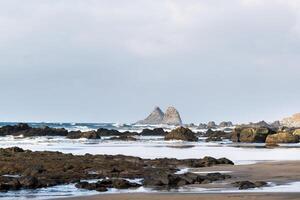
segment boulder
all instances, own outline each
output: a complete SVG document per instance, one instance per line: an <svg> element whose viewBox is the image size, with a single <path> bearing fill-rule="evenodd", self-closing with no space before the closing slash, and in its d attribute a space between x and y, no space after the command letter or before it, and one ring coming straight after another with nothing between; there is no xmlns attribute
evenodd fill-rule
<svg viewBox="0 0 300 200"><path fill-rule="evenodd" d="M156 187L173 188L177 188L185 185L196 184L203 184L210 183L214 181L224 180L225 179L230 178L230 176L228 175L224 175L219 173L215 173L204 175L200 175L192 173L177 174L171 173L165 170L159 169L147 168L149 169L145 169L145 177L143 183L145 186L149 187Z"/></svg>
<svg viewBox="0 0 300 200"><path fill-rule="evenodd" d="M300 129L297 129L293 131L293 135L296 135L300 137Z"/></svg>
<svg viewBox="0 0 300 200"><path fill-rule="evenodd" d="M226 122L227 121L224 121L220 123L219 126L219 127L223 128L228 127L232 127L233 125L234 124L230 121Z"/></svg>
<svg viewBox="0 0 300 200"><path fill-rule="evenodd" d="M271 129L263 127L259 128L240 127L239 127L233 131L231 139L235 142L256 143L264 143L268 135L275 133L271 130Z"/></svg>
<svg viewBox="0 0 300 200"><path fill-rule="evenodd" d="M1 127L0 130L0 136L11 135L18 136L23 135L24 137L41 136L66 136L68 133L68 131L64 129L58 129L47 127L48 126L41 128L33 128L29 126L30 125L23 123L18 124L13 126L10 125Z"/></svg>
<svg viewBox="0 0 300 200"><path fill-rule="evenodd" d="M99 128L97 131L97 133L100 137L105 136L118 136L127 134L128 133L123 133L118 131L118 130L111 129Z"/></svg>
<svg viewBox="0 0 300 200"><path fill-rule="evenodd" d="M299 137L298 135L294 135L290 133L286 132L279 132L281 133L271 134L273 135L268 135L266 139L266 143L274 144L281 143L298 143L299 141Z"/></svg>
<svg viewBox="0 0 300 200"><path fill-rule="evenodd" d="M140 134L140 135L145 136L165 136L166 133L163 128L154 128L153 130L149 129L143 129L141 133Z"/></svg>
<svg viewBox="0 0 300 200"><path fill-rule="evenodd" d="M253 188L262 187L267 185L267 183L263 181L258 181L254 182L248 181L240 181L232 183L232 185L239 188L239 190L251 189Z"/></svg>
<svg viewBox="0 0 300 200"><path fill-rule="evenodd" d="M162 124L175 125L182 125L182 121L179 113L176 109L177 108L172 107L168 107L164 115L162 122Z"/></svg>
<svg viewBox="0 0 300 200"><path fill-rule="evenodd" d="M71 131L71 133L70 131L66 137L70 139L77 139L81 138L92 139L101 139L101 138L96 131L89 131L85 132L77 131Z"/></svg>
<svg viewBox="0 0 300 200"><path fill-rule="evenodd" d="M101 192L104 192L108 190L108 188L125 189L127 189L142 186L139 184L130 182L124 179L104 179L104 180L96 182L97 183L79 182L74 186L81 189L94 190Z"/></svg>
<svg viewBox="0 0 300 200"><path fill-rule="evenodd" d="M138 121L136 124L161 124L163 120L164 116L164 114L160 108L159 107L155 107L151 114L146 118L143 120Z"/></svg>
<svg viewBox="0 0 300 200"><path fill-rule="evenodd" d="M212 129L217 128L217 126L215 122L213 121L211 121L207 123L207 127L208 129Z"/></svg>
<svg viewBox="0 0 300 200"><path fill-rule="evenodd" d="M198 125L198 129L207 129L207 125L205 123L201 123Z"/></svg>
<svg viewBox="0 0 300 200"><path fill-rule="evenodd" d="M198 141L198 137L195 134L195 133L190 130L190 129L182 127L177 127L179 128L174 129L166 135L164 139L167 140L175 140L192 141Z"/></svg>

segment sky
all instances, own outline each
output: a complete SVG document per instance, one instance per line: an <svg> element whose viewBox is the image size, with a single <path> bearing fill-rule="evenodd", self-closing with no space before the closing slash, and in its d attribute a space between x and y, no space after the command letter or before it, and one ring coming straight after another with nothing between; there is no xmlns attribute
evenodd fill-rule
<svg viewBox="0 0 300 200"><path fill-rule="evenodd" d="M184 123L230 120L237 123L263 120L270 121L280 119L300 111L300 83L300 0L173 0L51 0L10 0L0 2L0 121L73 122L118 122L123 123L134 122L147 116L155 106L159 106L164 110L169 106L175 106L179 111Z"/></svg>

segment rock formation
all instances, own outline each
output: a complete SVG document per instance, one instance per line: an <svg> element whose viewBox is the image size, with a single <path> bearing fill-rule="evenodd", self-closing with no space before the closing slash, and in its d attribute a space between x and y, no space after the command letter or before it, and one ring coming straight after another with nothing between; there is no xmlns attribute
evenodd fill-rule
<svg viewBox="0 0 300 200"><path fill-rule="evenodd" d="M224 121L220 123L219 126L220 127L222 128L227 127L233 127L234 126L232 122L230 121Z"/></svg>
<svg viewBox="0 0 300 200"><path fill-rule="evenodd" d="M162 124L175 125L181 125L182 123L182 122L179 112L173 107L168 107L165 113L164 117L162 121Z"/></svg>
<svg viewBox="0 0 300 200"><path fill-rule="evenodd" d="M214 121L210 121L209 123L208 121L207 127L208 129L212 129L217 128L217 126L215 122Z"/></svg>
<svg viewBox="0 0 300 200"><path fill-rule="evenodd" d="M182 167L195 168L226 164L233 165L233 162L225 158L218 159L210 157L205 157L201 159L186 159L182 160L165 158L155 159L143 159L138 157L119 155L92 155L88 154L82 155L64 154L60 152L43 151L36 151L24 150L17 147L5 148L7 149L0 148L0 174L10 176L0 176L0 191L2 192L19 190L24 189L33 189L42 188L59 185L69 184L78 182L75 187L100 191L106 191L110 188L119 188L121 189L134 187L138 187L141 185L128 182L126 179L140 178L145 180L141 183L145 186L162 186L170 188L174 188L190 184L198 183L202 184L215 181L227 179L231 176L216 173L204 176L190 173L178 175L176 174ZM103 179L99 182L90 184L86 182L82 182L82 180L94 180L96 179ZM21 175L17 177L13 177L13 175Z"/></svg>
<svg viewBox="0 0 300 200"><path fill-rule="evenodd" d="M280 123L281 123L281 125L289 127L300 127L300 113L297 113L295 114L291 117L284 118Z"/></svg>
<svg viewBox="0 0 300 200"><path fill-rule="evenodd" d="M151 114L145 119L137 122L137 124L161 124L162 121L164 117L164 113L162 111L159 107L155 107Z"/></svg>
<svg viewBox="0 0 300 200"><path fill-rule="evenodd" d="M149 115L146 119L138 121L136 124L146 124L153 125L160 124L177 125L181 125L182 123L180 115L178 111L173 107L168 107L165 113L163 113L161 109L159 107L155 107L154 111Z"/></svg>
<svg viewBox="0 0 300 200"><path fill-rule="evenodd" d="M198 141L198 137L195 134L195 133L190 130L190 129L182 127L179 127L173 130L165 136L164 140L175 140L192 141Z"/></svg>
<svg viewBox="0 0 300 200"><path fill-rule="evenodd" d="M266 139L266 143L274 144L281 143L298 143L299 141L299 137L298 135L294 135L290 133L286 132L279 132L281 133L271 134L273 135L268 135Z"/></svg>
<svg viewBox="0 0 300 200"><path fill-rule="evenodd" d="M232 138L231 138L233 142L237 142L254 143L264 143L266 140L267 136L274 133L271 129L264 127L257 128L251 127L237 127L232 134Z"/></svg>

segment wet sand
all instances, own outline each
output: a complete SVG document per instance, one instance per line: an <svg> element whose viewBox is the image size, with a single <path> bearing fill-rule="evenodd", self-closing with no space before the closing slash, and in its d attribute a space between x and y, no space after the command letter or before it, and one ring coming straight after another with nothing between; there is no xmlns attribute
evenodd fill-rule
<svg viewBox="0 0 300 200"><path fill-rule="evenodd" d="M248 165L224 166L220 166L201 168L195 169L195 172L218 171L231 171L232 178L227 183L227 185L221 184L218 186L223 187L229 187L231 182L243 180L258 181L266 181L278 184L284 184L296 181L300 181L300 161L283 161L279 162L267 162ZM242 193L226 194L215 193L217 194L200 194L166 193L146 193L124 194L101 194L93 196L83 197L77 197L65 198L65 200L225 200L294 200L300 200L300 193L277 193L248 193L246 190ZM201 187L210 187L209 183L208 185L201 185ZM215 188L218 184L214 184Z"/></svg>
<svg viewBox="0 0 300 200"><path fill-rule="evenodd" d="M99 195L87 197L67 198L63 200L300 200L300 193L256 193L224 194L172 194L119 194Z"/></svg>

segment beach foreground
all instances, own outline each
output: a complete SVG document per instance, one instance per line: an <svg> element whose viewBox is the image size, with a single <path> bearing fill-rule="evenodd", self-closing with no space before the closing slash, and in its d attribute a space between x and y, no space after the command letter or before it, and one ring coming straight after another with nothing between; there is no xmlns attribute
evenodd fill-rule
<svg viewBox="0 0 300 200"><path fill-rule="evenodd" d="M300 200L300 193L241 193L239 194L116 194L102 195L98 195L87 197L79 197L60 199L58 200Z"/></svg>
<svg viewBox="0 0 300 200"><path fill-rule="evenodd" d="M127 200L166 200L224 200L222 199L231 200L300 200L300 192L269 192L271 191L265 192L264 191L258 192L250 192L246 190L239 193L175 193L145 193L123 194L101 194L93 196L88 196L64 198L70 200ZM199 173L207 171L230 171L234 181L239 181L246 180L257 181L262 180L271 182L277 185L284 185L292 182L296 182L300 180L300 161L292 161L287 162L284 161L280 162L271 162L259 163L248 165L223 166L219 166L197 169ZM214 184L213 187L226 187L226 185L220 184ZM209 183L205 186L200 187L212 187Z"/></svg>

